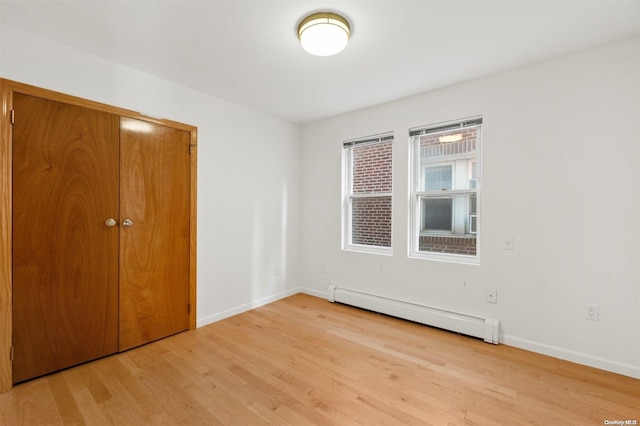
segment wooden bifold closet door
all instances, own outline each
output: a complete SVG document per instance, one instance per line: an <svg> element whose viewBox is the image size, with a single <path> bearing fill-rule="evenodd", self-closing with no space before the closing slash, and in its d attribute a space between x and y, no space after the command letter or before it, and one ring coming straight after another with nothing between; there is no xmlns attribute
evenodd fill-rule
<svg viewBox="0 0 640 426"><path fill-rule="evenodd" d="M191 132L152 122L19 93L13 95L14 122L13 129L13 186L12 329L13 343L12 382L16 383L134 347L188 329L191 323L190 302L191 175L190 158Z"/></svg>
<svg viewBox="0 0 640 426"><path fill-rule="evenodd" d="M105 227L105 220L118 216L119 196L119 149L118 145L119 121L117 116L35 97L15 94L14 109L19 118L13 129L13 383L74 365L118 351L118 228Z"/></svg>
<svg viewBox="0 0 640 426"><path fill-rule="evenodd" d="M128 118L122 118L121 135L121 180L120 289L120 318L119 349L124 350L188 329L189 293L188 289L189 271L189 132ZM130 226L124 226L126 220L130 220Z"/></svg>

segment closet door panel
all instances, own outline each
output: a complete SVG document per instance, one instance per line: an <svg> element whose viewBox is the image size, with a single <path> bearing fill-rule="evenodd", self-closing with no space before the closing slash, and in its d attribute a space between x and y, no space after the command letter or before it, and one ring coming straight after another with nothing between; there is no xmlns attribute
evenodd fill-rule
<svg viewBox="0 0 640 426"><path fill-rule="evenodd" d="M125 350L188 329L189 277L190 163L189 146L191 133L149 122L128 118L121 118L121 221L130 220L129 226L121 226L120 255L120 350Z"/></svg>
<svg viewBox="0 0 640 426"><path fill-rule="evenodd" d="M118 347L118 228L104 225L108 218L117 218L119 200L118 149L119 119L115 115L15 93L14 98L15 122L13 133L13 342L14 347L13 382L18 382L117 352Z"/></svg>

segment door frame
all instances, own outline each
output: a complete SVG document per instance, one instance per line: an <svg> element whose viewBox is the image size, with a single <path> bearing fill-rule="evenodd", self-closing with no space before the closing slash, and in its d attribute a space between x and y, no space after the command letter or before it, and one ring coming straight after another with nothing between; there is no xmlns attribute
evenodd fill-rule
<svg viewBox="0 0 640 426"><path fill-rule="evenodd" d="M197 127L169 120L153 118L133 111L14 81L0 78L0 227L0 393L12 388L12 213L12 126L13 94L18 93L110 113L124 117L134 118L190 132L190 207L189 280L189 329L196 329L196 264L197 174Z"/></svg>

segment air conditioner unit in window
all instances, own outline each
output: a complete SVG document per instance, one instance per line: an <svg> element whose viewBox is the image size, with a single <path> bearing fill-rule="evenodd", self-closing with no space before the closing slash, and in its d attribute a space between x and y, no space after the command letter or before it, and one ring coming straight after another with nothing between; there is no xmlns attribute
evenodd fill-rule
<svg viewBox="0 0 640 426"><path fill-rule="evenodd" d="M468 226L470 235L471 234L476 234L477 232L477 216L476 214L472 214L470 215L469 216L469 226Z"/></svg>

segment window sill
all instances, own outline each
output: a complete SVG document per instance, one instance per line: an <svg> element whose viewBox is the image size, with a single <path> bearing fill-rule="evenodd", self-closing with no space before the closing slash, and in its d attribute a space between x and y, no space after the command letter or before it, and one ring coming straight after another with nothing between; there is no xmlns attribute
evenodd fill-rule
<svg viewBox="0 0 640 426"><path fill-rule="evenodd" d="M465 239L470 239L477 238L477 234L469 234L471 233L463 234L455 234L450 232L442 231L421 231L418 236L424 237L422 236L434 237L445 237Z"/></svg>
<svg viewBox="0 0 640 426"><path fill-rule="evenodd" d="M364 245L347 245L342 248L343 251L347 251L354 252L370 254L392 256L393 252L391 247L366 246Z"/></svg>
<svg viewBox="0 0 640 426"><path fill-rule="evenodd" d="M420 251L409 253L409 258L415 259L428 260L442 262L461 264L470 265L479 265L481 264L479 256L475 255L467 255L443 253Z"/></svg>

